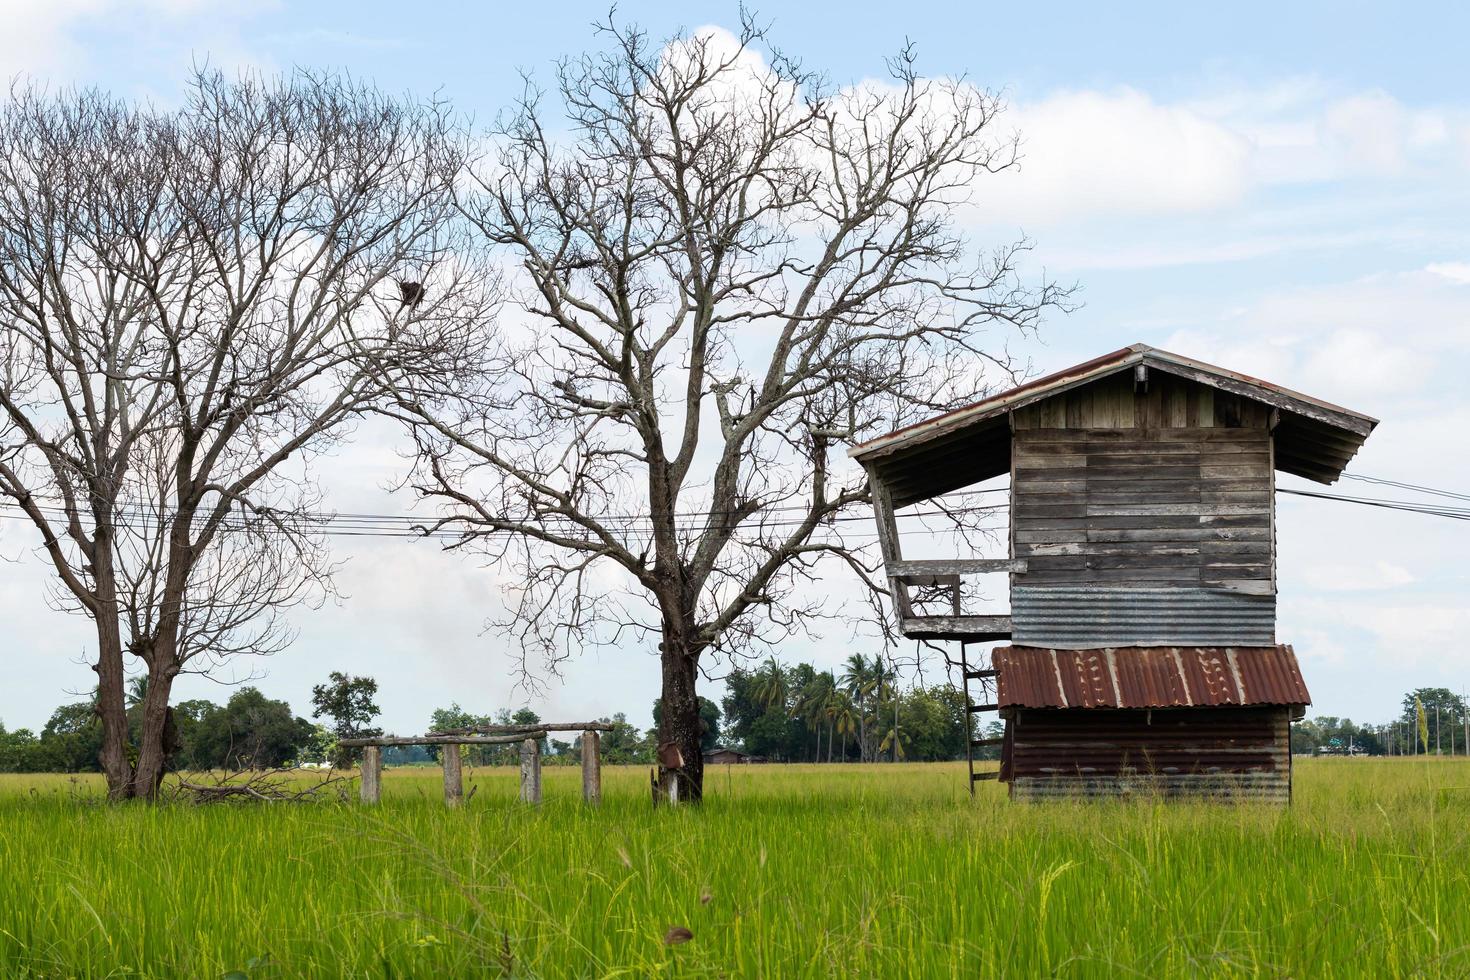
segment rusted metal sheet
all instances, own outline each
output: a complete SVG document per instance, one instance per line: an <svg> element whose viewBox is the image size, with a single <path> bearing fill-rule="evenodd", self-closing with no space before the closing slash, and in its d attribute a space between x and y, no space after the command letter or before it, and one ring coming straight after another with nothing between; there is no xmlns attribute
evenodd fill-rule
<svg viewBox="0 0 1470 980"><path fill-rule="evenodd" d="M1282 706L1192 708L1188 707L1141 710L1106 708L1087 712L1046 709L1017 709L1007 722L1008 758L1003 776L1010 781L1012 797L1023 800L1112 797L1133 795L1192 796L1286 802L1290 799L1289 708Z"/></svg>
<svg viewBox="0 0 1470 980"><path fill-rule="evenodd" d="M1003 708L1125 708L1136 709L1267 705L1300 706L1310 704L1310 696L1290 645L1252 647L1144 646L1114 647L1080 650L1018 646L997 647L993 652L993 666L998 672L998 704Z"/></svg>
<svg viewBox="0 0 1470 980"><path fill-rule="evenodd" d="M1062 587L1017 586L1011 589L1012 638L1020 645L1080 649L1114 646L1267 646L1275 643L1276 597L1257 596L1223 590L1202 588Z"/></svg>

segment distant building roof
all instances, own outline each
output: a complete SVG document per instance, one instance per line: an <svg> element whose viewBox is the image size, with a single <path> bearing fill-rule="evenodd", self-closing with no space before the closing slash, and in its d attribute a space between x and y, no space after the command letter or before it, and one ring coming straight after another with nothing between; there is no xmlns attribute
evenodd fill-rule
<svg viewBox="0 0 1470 980"><path fill-rule="evenodd" d="M1071 650L1016 646L997 647L992 656L998 679L998 706L1032 708L1161 708L1194 706L1305 705L1312 703L1292 648L1288 644L1269 647L1129 647Z"/></svg>
<svg viewBox="0 0 1470 980"><path fill-rule="evenodd" d="M749 754L733 748L727 747L717 747L703 753L704 759L707 761L714 757L723 756L732 756L740 758L750 758Z"/></svg>
<svg viewBox="0 0 1470 980"><path fill-rule="evenodd" d="M1324 483L1333 483L1378 422L1373 418L1269 382L1138 343L857 445L849 454L868 466L922 468L928 475L926 481L893 493L896 507L928 498L1007 472L1010 464L1009 412L1068 390L1141 365L1258 401L1282 411L1282 421L1276 432L1276 469Z"/></svg>

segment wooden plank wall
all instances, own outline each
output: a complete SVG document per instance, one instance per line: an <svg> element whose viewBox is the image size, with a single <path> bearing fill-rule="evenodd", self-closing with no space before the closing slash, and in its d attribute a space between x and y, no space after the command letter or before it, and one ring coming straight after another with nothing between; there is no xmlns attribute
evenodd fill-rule
<svg viewBox="0 0 1470 980"><path fill-rule="evenodd" d="M1145 391L1136 392L1133 377L1118 374L1017 411L1014 415L1012 518L1015 557L1028 560L1028 572L1013 579L1018 586L1074 585L1207 588L1261 595L1273 594L1273 480L1268 406L1196 383L1153 371Z"/></svg>

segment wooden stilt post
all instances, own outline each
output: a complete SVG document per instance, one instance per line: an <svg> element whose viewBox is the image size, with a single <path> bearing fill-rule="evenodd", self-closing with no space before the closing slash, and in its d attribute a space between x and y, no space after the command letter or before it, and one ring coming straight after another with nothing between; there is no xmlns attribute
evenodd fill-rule
<svg viewBox="0 0 1470 980"><path fill-rule="evenodd" d="M362 803L375 804L380 802L382 765L381 758L381 747L374 745L364 746L361 768L361 779L360 794Z"/></svg>
<svg viewBox="0 0 1470 980"><path fill-rule="evenodd" d="M457 744L447 744L442 747L442 756L445 804L452 807L460 805L463 797L461 745Z"/></svg>
<svg viewBox="0 0 1470 980"><path fill-rule="evenodd" d="M532 737L522 741L520 751L520 801L538 805L541 801L541 763L539 739Z"/></svg>
<svg viewBox="0 0 1470 980"><path fill-rule="evenodd" d="M584 801L590 804L600 803L601 790L600 734L595 731L585 731L582 736L581 745L582 784Z"/></svg>

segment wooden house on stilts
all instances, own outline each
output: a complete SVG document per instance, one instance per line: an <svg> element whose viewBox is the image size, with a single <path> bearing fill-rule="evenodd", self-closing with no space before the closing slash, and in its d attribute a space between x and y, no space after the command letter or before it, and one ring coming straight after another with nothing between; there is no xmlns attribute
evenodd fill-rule
<svg viewBox="0 0 1470 980"><path fill-rule="evenodd" d="M1174 795L1242 795L1285 802L1290 798L1289 726L1310 701L1295 655L1276 635L1275 475L1278 471L1332 484L1375 426L1377 420L1264 381L1138 344L857 446L851 452L869 474L885 568L900 632L911 638L959 641L966 691L977 681L986 695L971 712L996 711L1004 722L999 774L971 771L973 780L998 775L1016 798L1111 796L1143 789ZM1002 559L905 560L897 522L903 508L1007 474L1010 478L1010 556ZM985 572L1009 573L1010 612L994 615L964 608L963 580ZM1010 640L994 649L988 669L971 664L968 643Z"/></svg>

